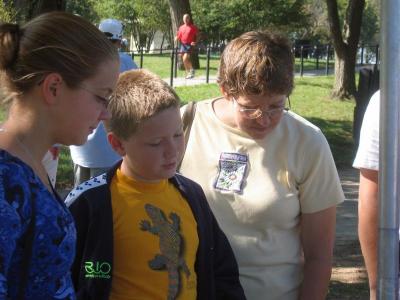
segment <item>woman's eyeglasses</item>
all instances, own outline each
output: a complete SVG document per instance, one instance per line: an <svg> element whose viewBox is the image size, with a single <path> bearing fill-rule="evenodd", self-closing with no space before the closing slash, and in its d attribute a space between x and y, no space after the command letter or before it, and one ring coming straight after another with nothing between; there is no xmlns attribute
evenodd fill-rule
<svg viewBox="0 0 400 300"><path fill-rule="evenodd" d="M248 119L255 119L259 118L264 115L266 115L270 118L275 118L279 116L281 116L284 111L289 111L290 109L290 101L288 96L287 100L288 98L289 107L280 107L264 111L258 108L247 108L238 103L236 99L232 96L234 106L238 107L238 111L241 112L244 117Z"/></svg>

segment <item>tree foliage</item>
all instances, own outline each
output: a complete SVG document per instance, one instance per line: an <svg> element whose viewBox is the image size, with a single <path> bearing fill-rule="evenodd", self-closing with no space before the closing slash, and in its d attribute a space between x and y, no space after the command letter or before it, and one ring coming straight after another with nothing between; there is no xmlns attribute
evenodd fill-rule
<svg viewBox="0 0 400 300"><path fill-rule="evenodd" d="M66 11L80 16L93 23L94 23L98 22L99 18L98 14L94 8L94 1L92 0L88 0L84 1L80 0L68 0L66 6Z"/></svg>
<svg viewBox="0 0 400 300"><path fill-rule="evenodd" d="M171 20L169 12L169 8L168 4L166 0L161 1L161 0L142 0L134 2L134 8L137 14L135 27L133 25L133 30L135 34L135 37L141 39L141 45L144 45L147 50L150 48L152 41L157 30L161 31L165 35L166 35L171 45L172 43L171 24Z"/></svg>
<svg viewBox="0 0 400 300"><path fill-rule="evenodd" d="M293 32L295 28L300 29L307 27L309 22L309 15L306 10L305 0L276 0L272 1L256 0L223 0L219 1L207 0L194 0L191 2L192 8L193 16L202 32L206 35L205 39L211 42L218 42L224 40L229 40L239 35L244 32L252 30L275 29L286 33Z"/></svg>
<svg viewBox="0 0 400 300"><path fill-rule="evenodd" d="M366 1L366 6L364 11L361 29L360 42L364 44L375 44L379 42L379 36L378 38L379 28L379 20L380 16L379 11L379 5L378 1L374 0Z"/></svg>
<svg viewBox="0 0 400 300"><path fill-rule="evenodd" d="M92 4L94 9L99 17L98 22L102 19L110 18L114 18L120 20L126 24L131 24L136 17L136 13L134 9L134 1L124 0L93 0Z"/></svg>
<svg viewBox="0 0 400 300"><path fill-rule="evenodd" d="M0 22L15 22L17 14L15 10L12 6L12 5L7 3L0 0Z"/></svg>
<svg viewBox="0 0 400 300"><path fill-rule="evenodd" d="M125 26L125 35L131 34L134 36L135 42L138 49L143 47L148 50L153 40L155 32L159 30L167 35L170 31L170 24L169 8L166 0L138 0L134 1L130 0L93 0L93 7L96 12L98 17L97 21L107 18L115 18L121 20Z"/></svg>
<svg viewBox="0 0 400 300"><path fill-rule="evenodd" d="M17 13L17 21L22 22L22 23L28 21L33 18L43 13L57 10L64 11L66 7L66 0L9 0L6 2L13 6Z"/></svg>

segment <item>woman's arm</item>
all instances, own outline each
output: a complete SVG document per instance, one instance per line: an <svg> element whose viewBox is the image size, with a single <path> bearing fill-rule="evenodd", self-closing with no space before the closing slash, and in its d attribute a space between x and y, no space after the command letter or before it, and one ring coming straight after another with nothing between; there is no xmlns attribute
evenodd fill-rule
<svg viewBox="0 0 400 300"><path fill-rule="evenodd" d="M327 292L331 274L336 218L336 206L314 213L304 213L301 218L301 240L304 253L305 264L304 267L304 276L300 292L299 300L320 300L325 299Z"/></svg>

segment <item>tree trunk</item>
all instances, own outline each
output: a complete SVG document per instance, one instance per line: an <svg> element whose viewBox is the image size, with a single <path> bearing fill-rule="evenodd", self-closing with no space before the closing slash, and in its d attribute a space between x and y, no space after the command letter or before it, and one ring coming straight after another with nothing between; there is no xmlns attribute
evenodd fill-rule
<svg viewBox="0 0 400 300"><path fill-rule="evenodd" d="M326 0L328 11L328 20L331 34L335 51L335 81L332 93L333 97L342 99L346 98L350 98L355 95L356 91L355 78L355 66L356 56L362 21L362 16L365 5L365 0L351 0L349 1L343 26L343 35L340 28L338 9L336 0Z"/></svg>
<svg viewBox="0 0 400 300"><path fill-rule="evenodd" d="M170 9L172 29L173 37L175 38L178 30L180 26L183 22L183 15L188 13L191 17L193 23L194 23L193 19L191 15L191 12L189 0L169 0L170 5ZM192 63L194 69L200 69L199 62L198 52L196 48L192 53L190 57L191 57ZM179 63L179 67L182 71L184 69L182 63ZM181 58L180 61L182 61Z"/></svg>
<svg viewBox="0 0 400 300"><path fill-rule="evenodd" d="M52 11L65 11L66 5L66 0L29 0L29 5L28 18L31 19L43 13L49 12Z"/></svg>
<svg viewBox="0 0 400 300"><path fill-rule="evenodd" d="M170 6L171 21L173 34L174 36L175 37L179 28L183 21L183 15L188 13L191 17L191 12L189 0L169 0Z"/></svg>
<svg viewBox="0 0 400 300"><path fill-rule="evenodd" d="M162 41L161 42L159 54L162 54L163 52L163 48L165 37L165 33L163 33L162 37Z"/></svg>
<svg viewBox="0 0 400 300"><path fill-rule="evenodd" d="M149 31L147 34L146 41L146 53L149 53L151 49L150 50L151 46L151 45L154 39L155 33L154 29L153 31ZM154 51L157 49L153 49Z"/></svg>
<svg viewBox="0 0 400 300"><path fill-rule="evenodd" d="M53 11L65 11L66 7L66 0L14 0L14 6L18 13L18 21L22 23L26 22L43 13Z"/></svg>
<svg viewBox="0 0 400 300"><path fill-rule="evenodd" d="M355 95L356 90L355 77L355 55L352 55L350 49L346 49L346 51L340 56L335 51L335 79L333 89L331 94L333 98L338 98L342 99L346 98L348 99Z"/></svg>

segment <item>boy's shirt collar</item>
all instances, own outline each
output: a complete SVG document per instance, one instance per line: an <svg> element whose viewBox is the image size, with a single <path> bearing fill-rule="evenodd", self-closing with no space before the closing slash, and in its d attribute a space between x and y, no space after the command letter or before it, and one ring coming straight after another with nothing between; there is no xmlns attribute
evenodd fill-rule
<svg viewBox="0 0 400 300"><path fill-rule="evenodd" d="M140 180L137 179L126 175L122 172L120 166L116 171L115 175L113 179L114 180L118 180L120 184L130 186L130 188L134 188L137 192L142 193L156 193L163 192L167 186L168 184L168 179L164 179L156 182L148 182Z"/></svg>

